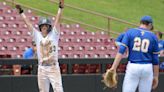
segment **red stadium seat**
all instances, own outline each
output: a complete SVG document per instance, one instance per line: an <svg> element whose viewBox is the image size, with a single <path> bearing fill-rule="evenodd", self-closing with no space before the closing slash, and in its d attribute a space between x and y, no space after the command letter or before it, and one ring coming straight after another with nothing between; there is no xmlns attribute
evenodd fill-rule
<svg viewBox="0 0 164 92"><path fill-rule="evenodd" d="M96 53L90 51L86 51L85 53L84 51L84 58L94 58L94 54Z"/></svg>
<svg viewBox="0 0 164 92"><path fill-rule="evenodd" d="M19 49L19 46L16 46L11 45L7 46L9 51L19 51L20 47Z"/></svg>
<svg viewBox="0 0 164 92"><path fill-rule="evenodd" d="M12 30L3 30L1 33L1 35L11 37L12 33Z"/></svg>
<svg viewBox="0 0 164 92"><path fill-rule="evenodd" d="M73 73L77 74L81 74L82 72L82 74L86 73L86 71L87 65L85 64L79 64L81 65L77 64L74 64L72 69L73 71Z"/></svg>
<svg viewBox="0 0 164 92"><path fill-rule="evenodd" d="M0 16L0 20L2 23L5 19L5 16ZM0 10L0 12L1 12L1 11Z"/></svg>
<svg viewBox="0 0 164 92"><path fill-rule="evenodd" d="M16 16L12 15L15 17L16 17L16 21L23 21L22 17L19 15L14 15Z"/></svg>
<svg viewBox="0 0 164 92"><path fill-rule="evenodd" d="M107 33L103 32L91 32L87 31L84 29L78 24L60 24L61 30L60 34L61 34L59 41L59 58L108 58L115 57L118 48L115 45L115 41L113 38L109 37ZM31 46L32 39L31 34L25 23L21 17L17 12L16 10L11 8L4 4L0 3L0 52L4 52L0 54L8 54L12 56L12 58L22 58L23 51ZM76 73L99 73L100 69L100 65L95 64L91 65L85 65L87 64L82 65L76 64L73 67L73 72ZM37 22L38 24L39 17L34 15L31 10L28 10L24 12L37 30L38 27ZM63 73L67 73L67 65L63 64L61 66L61 72ZM120 66L122 70L119 71L123 71L124 67ZM56 18L52 17L51 19L53 20Z"/></svg>
<svg viewBox="0 0 164 92"><path fill-rule="evenodd" d="M99 73L100 71L100 64L87 64L87 67L85 72L88 73Z"/></svg>
<svg viewBox="0 0 164 92"><path fill-rule="evenodd" d="M120 64L117 70L118 72L123 73L125 72L126 68L126 64Z"/></svg>
<svg viewBox="0 0 164 92"><path fill-rule="evenodd" d="M13 10L8 8L9 9L4 9L4 13L7 14L12 14L17 13Z"/></svg>
<svg viewBox="0 0 164 92"><path fill-rule="evenodd" d="M0 51L7 51L8 48L6 48L8 47L4 45L0 45Z"/></svg>
<svg viewBox="0 0 164 92"><path fill-rule="evenodd" d="M107 47L105 46L101 46L103 45L99 46L101 45L97 46L96 45L96 50L101 51L107 51Z"/></svg>
<svg viewBox="0 0 164 92"><path fill-rule="evenodd" d="M73 58L84 58L84 56L83 52L79 51L73 51L72 54L73 54Z"/></svg>
<svg viewBox="0 0 164 92"><path fill-rule="evenodd" d="M23 32L18 30L12 30L12 35L15 36L22 36L23 34Z"/></svg>
<svg viewBox="0 0 164 92"><path fill-rule="evenodd" d="M62 58L73 58L73 54L70 52L64 50L59 52L59 57Z"/></svg>
<svg viewBox="0 0 164 92"><path fill-rule="evenodd" d="M2 16L3 12L3 9L0 8L0 13Z"/></svg>
<svg viewBox="0 0 164 92"><path fill-rule="evenodd" d="M0 6L2 7L6 7L6 2L0 2Z"/></svg>
<svg viewBox="0 0 164 92"><path fill-rule="evenodd" d="M22 58L23 57L22 53L12 53L11 56L13 58Z"/></svg>
<svg viewBox="0 0 164 92"><path fill-rule="evenodd" d="M61 72L62 74L66 74L68 70L67 68L67 64L60 64Z"/></svg>
<svg viewBox="0 0 164 92"><path fill-rule="evenodd" d="M106 67L106 69L110 69L112 66L112 64L107 64Z"/></svg>
<svg viewBox="0 0 164 92"><path fill-rule="evenodd" d="M8 23L2 22L4 23L0 22L0 28L7 28L8 27Z"/></svg>
<svg viewBox="0 0 164 92"><path fill-rule="evenodd" d="M36 16L29 16L29 18L28 16L29 20L33 22L34 23L38 23L39 18Z"/></svg>
<svg viewBox="0 0 164 92"><path fill-rule="evenodd" d="M18 43L31 43L32 42L32 38L29 36L25 36L27 37L24 36L22 37L21 37L18 39L17 40Z"/></svg>
<svg viewBox="0 0 164 92"><path fill-rule="evenodd" d="M5 43L6 39L5 38L1 38L0 36L0 44Z"/></svg>
<svg viewBox="0 0 164 92"><path fill-rule="evenodd" d="M6 39L7 44L8 43L13 43L18 42L16 41L20 38L16 37L13 36Z"/></svg>
<svg viewBox="0 0 164 92"><path fill-rule="evenodd" d="M5 17L6 22L7 21L11 21L12 23L12 21L16 21L16 17L15 16L7 15Z"/></svg>

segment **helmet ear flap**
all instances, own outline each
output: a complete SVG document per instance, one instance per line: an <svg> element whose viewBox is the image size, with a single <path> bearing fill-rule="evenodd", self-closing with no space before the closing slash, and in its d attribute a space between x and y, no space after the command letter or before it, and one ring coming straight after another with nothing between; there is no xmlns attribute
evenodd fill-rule
<svg viewBox="0 0 164 92"><path fill-rule="evenodd" d="M52 30L52 26L50 24L49 27L47 31L48 33Z"/></svg>
<svg viewBox="0 0 164 92"><path fill-rule="evenodd" d="M41 32L41 25L39 25L39 29Z"/></svg>

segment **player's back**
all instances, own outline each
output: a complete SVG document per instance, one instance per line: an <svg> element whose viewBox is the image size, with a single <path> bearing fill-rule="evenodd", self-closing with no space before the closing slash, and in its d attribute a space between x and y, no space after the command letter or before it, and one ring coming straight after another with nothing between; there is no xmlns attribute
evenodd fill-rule
<svg viewBox="0 0 164 92"><path fill-rule="evenodd" d="M152 55L155 50L158 51L158 50L157 46L155 46L158 42L156 37L154 33L153 33L148 30L140 28L132 28L134 29L129 29L126 34L126 42L124 38L124 40L123 43L124 41L128 47L129 51L129 55L128 57L129 61L131 61L137 63L151 63L152 61Z"/></svg>

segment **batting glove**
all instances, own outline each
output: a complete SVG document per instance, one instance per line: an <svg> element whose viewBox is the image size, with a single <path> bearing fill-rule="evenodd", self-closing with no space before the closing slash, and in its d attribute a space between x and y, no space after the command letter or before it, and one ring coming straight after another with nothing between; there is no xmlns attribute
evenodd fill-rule
<svg viewBox="0 0 164 92"><path fill-rule="evenodd" d="M24 11L20 5L16 5L16 9L18 9L20 15L21 14L24 12Z"/></svg>
<svg viewBox="0 0 164 92"><path fill-rule="evenodd" d="M65 6L61 3L63 2L59 2L59 8L63 9L64 7Z"/></svg>

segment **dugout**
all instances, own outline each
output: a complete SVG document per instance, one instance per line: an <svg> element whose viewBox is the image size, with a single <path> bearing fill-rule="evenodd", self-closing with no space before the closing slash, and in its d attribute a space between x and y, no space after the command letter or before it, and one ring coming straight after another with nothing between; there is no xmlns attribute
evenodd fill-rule
<svg viewBox="0 0 164 92"><path fill-rule="evenodd" d="M102 82L101 83L102 77L102 73L105 72L105 67L104 69L105 64L110 63L112 63L113 59L60 59L59 62L62 63L68 64L69 71L68 74L62 74L63 84L64 88L64 92L121 92L122 83L124 75L124 73L120 73L119 76L119 83L117 89L104 89L104 86ZM24 75L20 76L8 75L1 75L0 78L0 92L38 92L37 77L35 74L36 73L35 71L33 75ZM84 64L88 64L86 63L92 64L96 63L97 64L101 64L102 68L101 67L101 72L98 74L72 74L71 71L72 64L75 64L73 63ZM0 59L0 65L7 64L28 64L37 65L37 62L34 62L37 60L33 60L15 59ZM164 88L163 86L164 84L164 73L161 72L160 75L159 80L159 84L158 88L154 91L151 92L163 92ZM127 62L126 59L123 59L121 63L125 63ZM162 57L161 56L160 61L164 60L164 57ZM52 92L52 90L50 91Z"/></svg>

